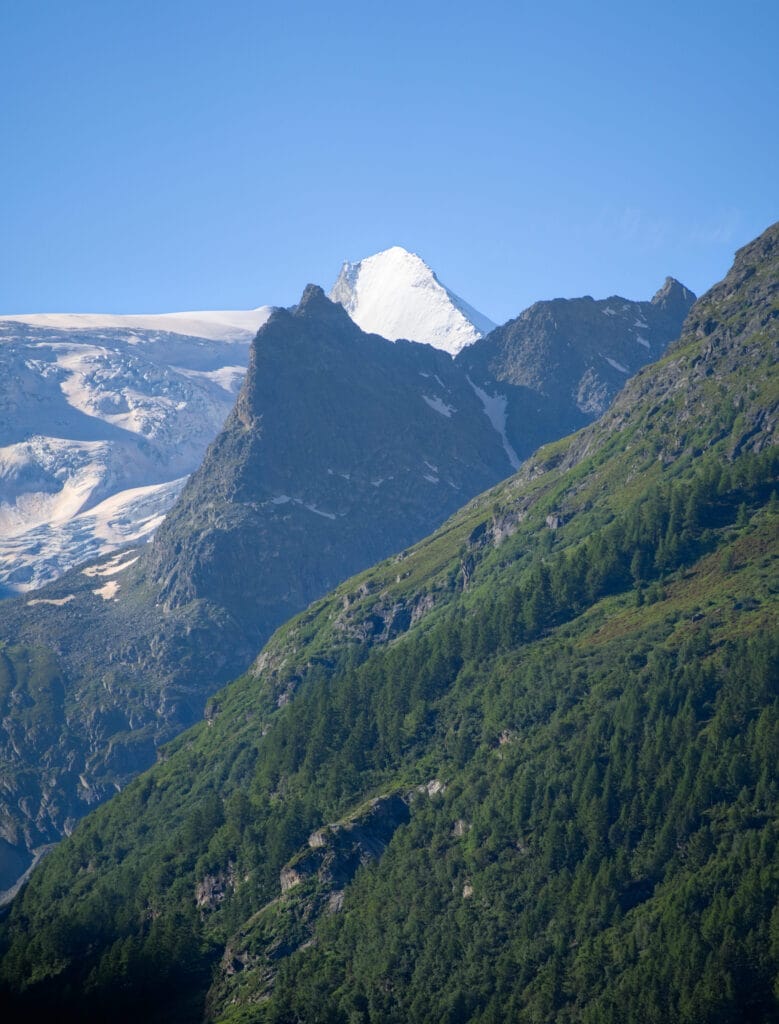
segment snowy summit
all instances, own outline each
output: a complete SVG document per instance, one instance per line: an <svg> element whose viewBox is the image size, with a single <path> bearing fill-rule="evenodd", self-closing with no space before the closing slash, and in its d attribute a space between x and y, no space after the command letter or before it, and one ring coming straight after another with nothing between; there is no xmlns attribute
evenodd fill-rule
<svg viewBox="0 0 779 1024"><path fill-rule="evenodd" d="M330 294L330 298L343 306L357 325L364 331L378 334L392 341L402 338L427 343L454 355L493 329L496 325L440 283L435 274L420 257L399 246L395 246L357 262L345 262Z"/></svg>

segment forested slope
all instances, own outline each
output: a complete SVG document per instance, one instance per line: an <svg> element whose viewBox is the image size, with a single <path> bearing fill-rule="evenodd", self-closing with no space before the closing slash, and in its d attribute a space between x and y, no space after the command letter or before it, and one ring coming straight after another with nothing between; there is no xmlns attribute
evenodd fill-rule
<svg viewBox="0 0 779 1024"><path fill-rule="evenodd" d="M78 1020L137 1020L326 1021L771 1021L779 1015L779 829L776 768L779 758L777 611L777 342L779 338L779 227L774 227L738 254L731 274L695 305L680 341L661 362L637 375L600 422L536 454L515 477L472 502L428 540L350 581L277 632L250 672L211 700L205 721L167 746L162 762L86 821L39 866L2 926L3 997L13 1020L41 1009Z"/></svg>

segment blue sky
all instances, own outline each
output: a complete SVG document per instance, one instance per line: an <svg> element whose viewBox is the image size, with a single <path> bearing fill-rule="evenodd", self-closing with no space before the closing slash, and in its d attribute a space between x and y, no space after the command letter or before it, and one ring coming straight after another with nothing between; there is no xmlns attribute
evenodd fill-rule
<svg viewBox="0 0 779 1024"><path fill-rule="evenodd" d="M735 250L779 217L779 61L779 4L772 2L589 3L405 2L262 3L233 0L116 0L0 0L0 312L65 311L145 312L294 303L308 280L330 286L341 263L398 243L422 255L450 287L496 321L506 320L536 299L585 294L648 298L670 273L700 293L726 272Z"/></svg>

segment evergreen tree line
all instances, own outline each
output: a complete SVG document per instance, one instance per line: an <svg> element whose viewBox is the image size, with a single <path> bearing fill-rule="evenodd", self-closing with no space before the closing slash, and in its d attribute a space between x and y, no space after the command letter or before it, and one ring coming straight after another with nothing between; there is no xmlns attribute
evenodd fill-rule
<svg viewBox="0 0 779 1024"><path fill-rule="evenodd" d="M254 1015L260 1020L634 1021L768 1020L777 1006L774 985L779 944L776 868L777 650L768 633L722 646L702 624L683 645L665 645L674 624L647 614L674 573L753 525L761 508L775 519L778 454L771 450L724 465L705 459L695 476L662 485L571 549L546 552L525 568L506 565L490 598L457 601L434 622L387 647L343 652L331 665L312 666L294 700L275 715L267 731L224 752L208 747L205 727L196 735L184 778L175 757L137 781L54 852L13 907L2 933L2 980L9 1005L71 1013L80 1020L160 1014L167 1020L195 1020L224 942L278 892L278 872L314 829L383 787L413 785L437 773L449 782L445 796L418 807L376 868L361 872L343 913L323 921L318 949L295 957L283 968L274 998ZM576 621L600 599L629 592L645 617L636 635L589 647L577 642ZM195 906L195 885L209 875L232 878L222 904L207 910ZM462 819L468 828L455 838L452 822Z"/></svg>

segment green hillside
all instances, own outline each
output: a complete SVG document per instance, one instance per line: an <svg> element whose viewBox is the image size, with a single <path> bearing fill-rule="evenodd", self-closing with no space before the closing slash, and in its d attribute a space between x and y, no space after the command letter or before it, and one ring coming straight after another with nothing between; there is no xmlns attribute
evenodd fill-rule
<svg viewBox="0 0 779 1024"><path fill-rule="evenodd" d="M778 471L779 225L739 252L730 275L694 305L681 339L659 363L638 373L599 422L537 453L515 477L472 502L423 543L347 582L276 633L249 672L210 700L205 721L169 744L160 763L86 820L40 865L2 923L0 975L9 1020L49 1011L62 1020L269 1021L679 1022L772 1021L779 1017L779 786Z"/></svg>

